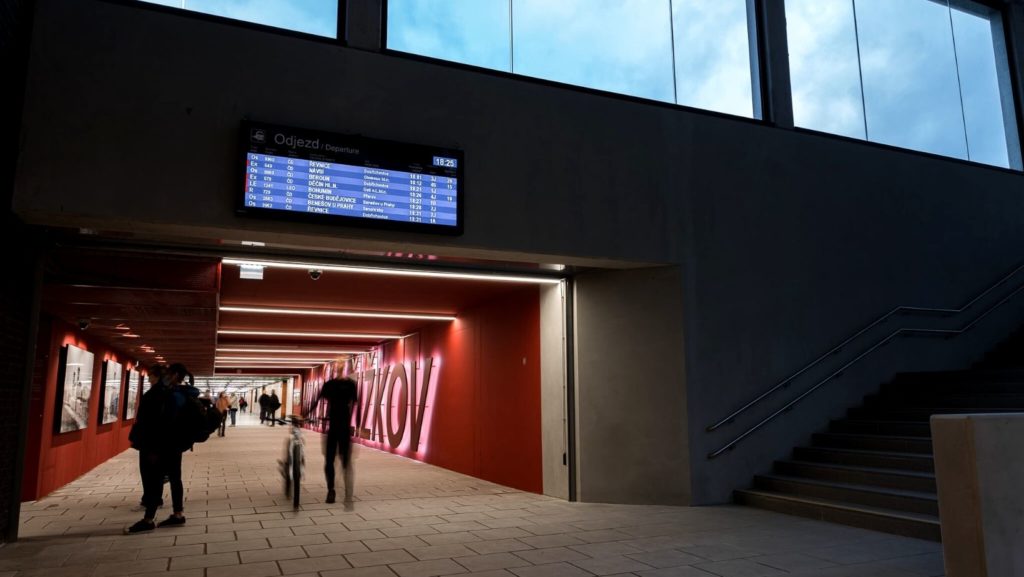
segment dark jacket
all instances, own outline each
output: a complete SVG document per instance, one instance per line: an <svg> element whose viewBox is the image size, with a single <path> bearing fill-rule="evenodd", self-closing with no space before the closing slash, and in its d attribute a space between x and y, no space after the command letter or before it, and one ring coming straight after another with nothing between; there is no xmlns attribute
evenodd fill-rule
<svg viewBox="0 0 1024 577"><path fill-rule="evenodd" d="M161 383L153 386L143 394L135 421L128 437L132 447L141 451L154 451L158 452L180 450L184 433L177 422L178 416L184 406L187 397L197 398L200 390L191 386L171 386Z"/></svg>

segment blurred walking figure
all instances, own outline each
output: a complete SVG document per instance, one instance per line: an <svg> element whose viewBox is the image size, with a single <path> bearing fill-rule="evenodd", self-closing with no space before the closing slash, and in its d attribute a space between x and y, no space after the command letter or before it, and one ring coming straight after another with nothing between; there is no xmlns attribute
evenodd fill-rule
<svg viewBox="0 0 1024 577"><path fill-rule="evenodd" d="M354 491L354 469L352 461L352 435L356 427L360 425L359 405L357 399L357 387L355 381L349 378L329 380L325 382L311 410L314 414L321 401L326 399L328 404L327 417L325 473L328 492L326 499L326 503L334 503L336 499L335 484L335 458L340 456L342 465L345 487L345 508L351 511ZM355 413L355 427L352 426L353 409Z"/></svg>

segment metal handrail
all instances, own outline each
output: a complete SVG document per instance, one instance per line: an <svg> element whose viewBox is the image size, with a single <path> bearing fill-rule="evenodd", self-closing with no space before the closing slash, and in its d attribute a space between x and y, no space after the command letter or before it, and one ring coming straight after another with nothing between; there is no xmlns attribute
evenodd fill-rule
<svg viewBox="0 0 1024 577"><path fill-rule="evenodd" d="M960 329L899 328L880 340L856 357L826 377L822 379L803 393L783 406L725 445L708 454L708 459L713 459L732 449L740 442L782 414L789 411L802 400L860 360L901 334L918 334L943 335L948 338L957 336L969 330L984 318L1024 289L1024 283L990 307L972 321ZM1005 278L991 288L1005 282ZM1014 271L1024 268L1024 264Z"/></svg>
<svg viewBox="0 0 1024 577"><path fill-rule="evenodd" d="M779 390L787 387L795 379L827 358L838 352L851 342L869 330L899 313L957 314L966 310L1019 272L1024 269L1023 263L994 284L957 309L902 306L897 306L847 338L788 377L784 379L720 420L706 427L706 432L712 432L727 424L732 423L736 417L742 414Z"/></svg>

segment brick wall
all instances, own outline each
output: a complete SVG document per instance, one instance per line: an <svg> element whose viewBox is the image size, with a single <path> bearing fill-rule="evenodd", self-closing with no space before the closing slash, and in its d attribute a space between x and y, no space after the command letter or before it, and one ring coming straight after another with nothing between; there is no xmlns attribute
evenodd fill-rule
<svg viewBox="0 0 1024 577"><path fill-rule="evenodd" d="M16 539L17 531L21 453L23 446L27 393L25 386L33 321L33 300L36 283L34 233L16 219L10 210L24 87L30 13L34 3L30 0L0 0L0 118L0 218L6 238L21 238L27 241L18 243L19 250L4 249L3 276L0 280L0 397L3 401L0 405L0 543Z"/></svg>

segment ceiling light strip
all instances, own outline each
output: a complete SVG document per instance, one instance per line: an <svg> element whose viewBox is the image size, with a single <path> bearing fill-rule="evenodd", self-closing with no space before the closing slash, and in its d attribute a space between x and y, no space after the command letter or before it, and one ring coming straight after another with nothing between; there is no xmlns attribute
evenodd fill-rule
<svg viewBox="0 0 1024 577"><path fill-rule="evenodd" d="M347 349L343 350L315 349L282 348L278 349L274 348L242 347L226 347L222 348L217 348L215 352L244 353L276 353L299 354L335 354L339 355L350 354L362 354L368 352L368 350L362 349Z"/></svg>
<svg viewBox="0 0 1024 577"><path fill-rule="evenodd" d="M219 311L265 314L275 314L311 316L346 317L396 319L430 320L443 321L452 321L456 319L455 315L420 313L391 313L377 312L343 311L257 307L227 306L221 306Z"/></svg>
<svg viewBox="0 0 1024 577"><path fill-rule="evenodd" d="M325 333L303 332L273 331L219 329L218 329L218 334L260 336L304 337L315 338L333 338L364 339L377 340L402 338L402 335L392 334L373 334L351 333Z"/></svg>
<svg viewBox="0 0 1024 577"><path fill-rule="evenodd" d="M260 266L266 268L279 268L299 270L316 270L348 273L448 279L516 283L541 284L559 284L562 280L557 278L474 273L447 272L360 266L323 264L224 258L223 264L242 266L240 265Z"/></svg>
<svg viewBox="0 0 1024 577"><path fill-rule="evenodd" d="M325 363L332 362L337 358L305 357L275 357L271 356L267 357L236 357L226 356L214 358L216 362L225 361L259 361L263 360L270 361L294 361L317 362L321 362Z"/></svg>

